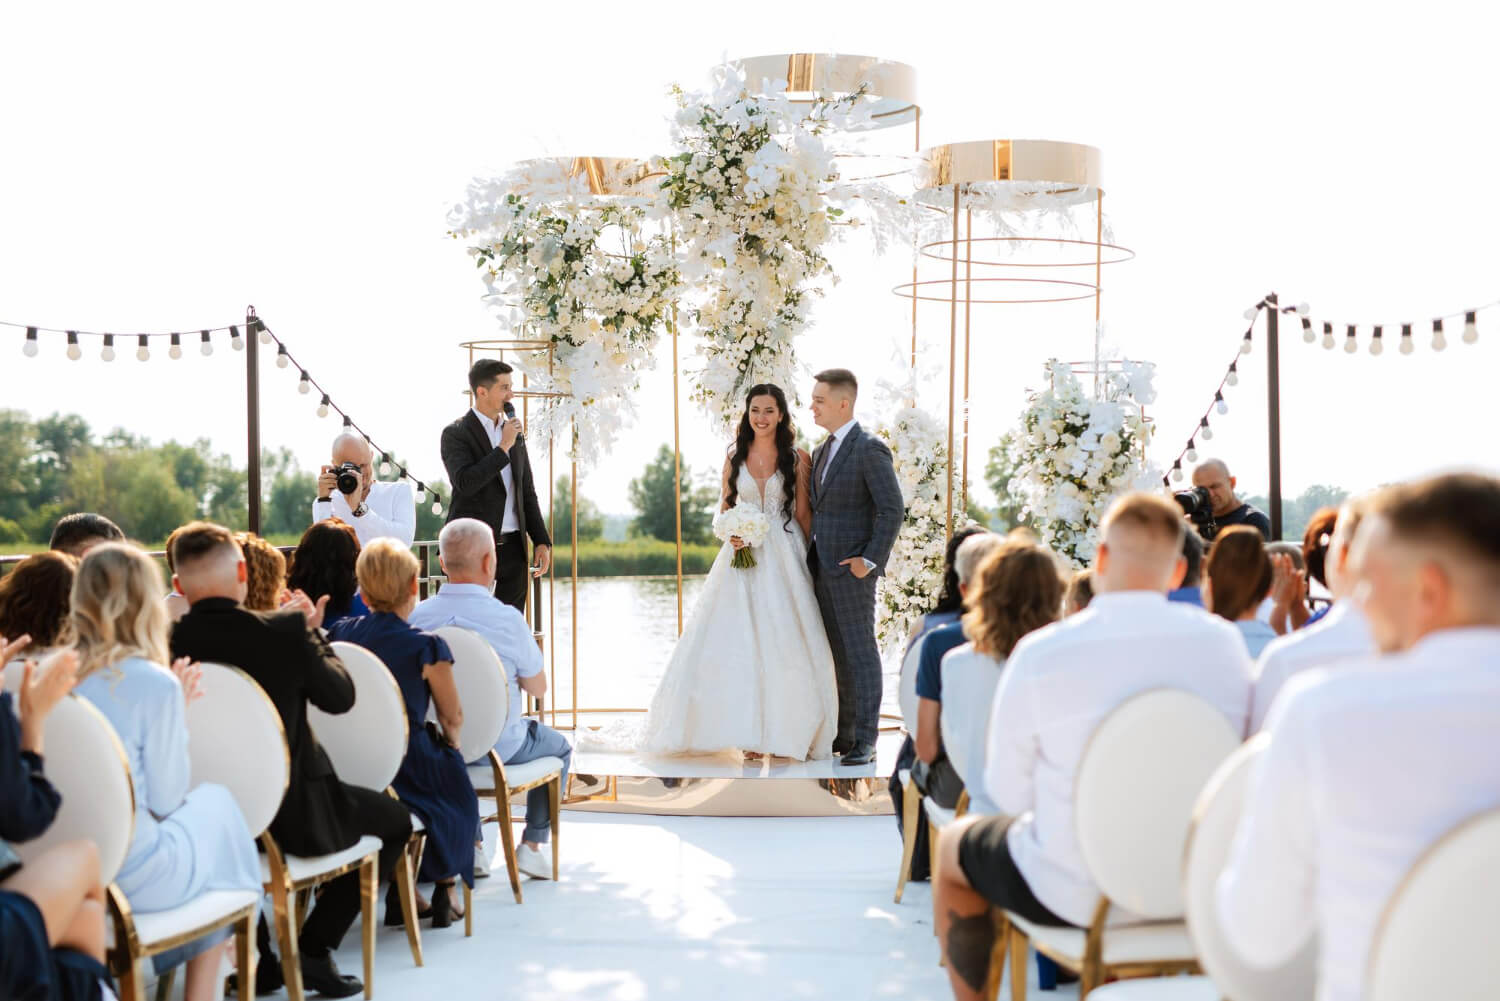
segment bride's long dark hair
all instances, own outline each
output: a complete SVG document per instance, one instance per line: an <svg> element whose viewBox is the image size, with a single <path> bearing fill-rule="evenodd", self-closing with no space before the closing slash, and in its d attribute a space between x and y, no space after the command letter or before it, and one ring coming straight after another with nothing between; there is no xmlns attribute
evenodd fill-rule
<svg viewBox="0 0 1500 1001"><path fill-rule="evenodd" d="M734 507L738 496L738 476L755 436L749 415L751 401L758 396L771 396L775 401L781 415L775 433L777 452L777 469L782 474L784 498L783 508L785 528L789 529L795 513L797 452L795 446L795 433L785 394L781 388L773 384L758 384L747 390L745 411L739 424L735 445L730 460L727 501L729 507Z"/></svg>

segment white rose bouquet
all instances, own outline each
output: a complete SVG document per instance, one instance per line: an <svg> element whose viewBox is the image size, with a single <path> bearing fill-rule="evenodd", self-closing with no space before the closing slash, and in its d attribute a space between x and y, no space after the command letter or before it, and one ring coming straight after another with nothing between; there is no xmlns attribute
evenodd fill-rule
<svg viewBox="0 0 1500 1001"><path fill-rule="evenodd" d="M716 515L713 527L715 536L726 543L736 536L747 545L735 552L732 563L733 567L741 569L754 568L757 564L753 552L753 547L763 545L770 531L769 518L757 507L743 502Z"/></svg>

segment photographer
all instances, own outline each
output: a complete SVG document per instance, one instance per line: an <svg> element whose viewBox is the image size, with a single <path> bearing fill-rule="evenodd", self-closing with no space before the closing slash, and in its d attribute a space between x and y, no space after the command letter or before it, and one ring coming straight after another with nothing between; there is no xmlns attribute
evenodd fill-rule
<svg viewBox="0 0 1500 1001"><path fill-rule="evenodd" d="M332 465L323 466L318 480L317 497L313 504L313 521L318 522L335 516L353 527L362 547L381 537L395 538L404 546L410 546L414 540L416 519L413 495L409 484L405 481L376 482L371 447L361 436L345 431L335 439L332 448Z"/></svg>
<svg viewBox="0 0 1500 1001"><path fill-rule="evenodd" d="M1236 481L1222 460L1208 458L1195 469L1192 476L1193 490L1179 492L1173 495L1204 541L1212 541L1223 528L1236 525L1248 525L1257 529L1265 541L1270 541L1270 522L1265 513L1242 501L1235 494Z"/></svg>

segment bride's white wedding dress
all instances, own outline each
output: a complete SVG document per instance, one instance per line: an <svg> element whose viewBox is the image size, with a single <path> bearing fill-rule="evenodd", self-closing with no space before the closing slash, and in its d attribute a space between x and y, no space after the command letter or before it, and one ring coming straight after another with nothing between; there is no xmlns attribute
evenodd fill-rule
<svg viewBox="0 0 1500 1001"><path fill-rule="evenodd" d="M738 570L731 565L734 550L726 543L719 554L652 701L643 739L646 750L658 753L706 753L732 749L800 759L829 758L837 724L837 700L834 664L806 561L807 543L795 519L785 525L783 480L778 471L762 487L745 467L738 479L739 502L760 506L773 526L764 545L755 548L756 567Z"/></svg>

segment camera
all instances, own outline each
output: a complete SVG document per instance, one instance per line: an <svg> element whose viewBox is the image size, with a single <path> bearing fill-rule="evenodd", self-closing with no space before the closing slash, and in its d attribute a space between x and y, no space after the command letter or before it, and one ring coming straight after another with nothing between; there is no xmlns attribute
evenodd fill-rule
<svg viewBox="0 0 1500 1001"><path fill-rule="evenodd" d="M1199 486L1188 490L1174 492L1173 497L1203 539L1210 540L1217 534L1218 526L1213 515L1211 496L1207 488Z"/></svg>
<svg viewBox="0 0 1500 1001"><path fill-rule="evenodd" d="M346 462L336 468L334 472L337 478L337 486L339 491L346 495L353 495L361 489L362 481L361 467L356 463Z"/></svg>

